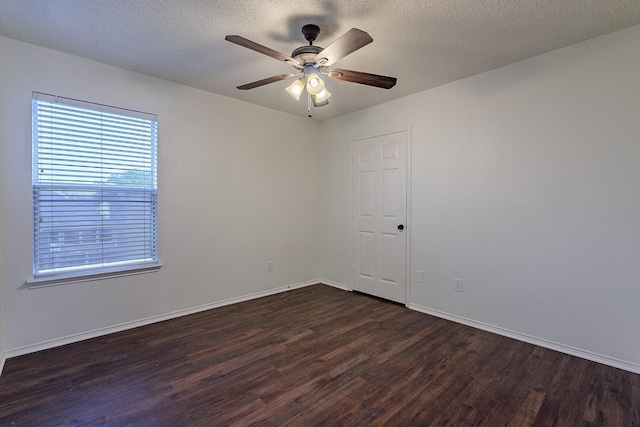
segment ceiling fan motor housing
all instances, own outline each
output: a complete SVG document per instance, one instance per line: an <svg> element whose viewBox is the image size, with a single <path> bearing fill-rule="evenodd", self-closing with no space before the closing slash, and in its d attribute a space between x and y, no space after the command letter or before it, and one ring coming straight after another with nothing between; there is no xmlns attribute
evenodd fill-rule
<svg viewBox="0 0 640 427"><path fill-rule="evenodd" d="M297 48L292 52L291 57L299 61L303 66L312 63L316 63L316 55L325 49L321 48L323 47L308 45L310 46L302 46Z"/></svg>

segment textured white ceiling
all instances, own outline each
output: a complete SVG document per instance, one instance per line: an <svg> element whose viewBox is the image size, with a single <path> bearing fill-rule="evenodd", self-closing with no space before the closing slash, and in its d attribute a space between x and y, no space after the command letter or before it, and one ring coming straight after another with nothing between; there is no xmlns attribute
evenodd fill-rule
<svg viewBox="0 0 640 427"><path fill-rule="evenodd" d="M328 106L313 110L315 120L324 120L431 88L616 30L640 23L640 0L340 0L308 1L278 0L0 0L0 35L94 60L301 116L306 116L306 102L296 102L286 94L287 80L247 91L236 90L236 86L294 70L284 63L225 41L225 34L237 34L288 55L297 47L307 44L299 30L304 24L313 23L322 28L315 44L325 47L352 27L367 31L375 41L338 62L336 67L398 77L397 86L389 90L327 79L327 86L333 95Z"/></svg>

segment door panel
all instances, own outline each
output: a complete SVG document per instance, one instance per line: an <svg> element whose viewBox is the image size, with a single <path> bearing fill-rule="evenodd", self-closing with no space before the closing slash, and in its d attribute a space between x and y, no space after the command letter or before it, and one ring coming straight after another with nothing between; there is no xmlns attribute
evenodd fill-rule
<svg viewBox="0 0 640 427"><path fill-rule="evenodd" d="M370 232L360 232L360 264L359 273L362 277L367 278L373 278L374 272L374 259L375 261L374 252L374 237L375 239L374 233Z"/></svg>
<svg viewBox="0 0 640 427"><path fill-rule="evenodd" d="M351 252L352 266L351 287L356 290L391 300L404 303L406 299L406 221L407 193L406 189L407 171L407 131L395 133L354 141L351 148L352 168L352 224ZM404 230L398 229L399 224L405 226Z"/></svg>
<svg viewBox="0 0 640 427"><path fill-rule="evenodd" d="M397 219L398 211L398 169L382 170L382 215L384 218Z"/></svg>
<svg viewBox="0 0 640 427"><path fill-rule="evenodd" d="M374 173L371 171L367 171L360 174L360 198L361 200L359 214L362 217L373 217L374 209Z"/></svg>
<svg viewBox="0 0 640 427"><path fill-rule="evenodd" d="M395 234L382 233L382 263L381 280L390 284L398 284L397 272L398 266L397 260L398 244L398 236Z"/></svg>

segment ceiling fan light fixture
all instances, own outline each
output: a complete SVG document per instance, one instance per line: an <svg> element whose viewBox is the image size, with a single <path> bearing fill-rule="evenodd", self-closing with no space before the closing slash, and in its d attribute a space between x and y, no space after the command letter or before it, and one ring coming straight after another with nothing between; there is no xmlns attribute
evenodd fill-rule
<svg viewBox="0 0 640 427"><path fill-rule="evenodd" d="M325 106L329 104L329 100L325 98L324 100L320 101L318 100L316 95L309 95L312 101L314 107L320 107Z"/></svg>
<svg viewBox="0 0 640 427"><path fill-rule="evenodd" d="M298 101L299 101L301 95L304 90L305 86L305 84L303 78L302 78L295 80L292 84L287 87L286 90L289 94L291 96Z"/></svg>
<svg viewBox="0 0 640 427"><path fill-rule="evenodd" d="M325 87L325 85L323 81L317 73L312 73L307 78L307 83L306 88L308 92L312 95L316 95L323 91Z"/></svg>
<svg viewBox="0 0 640 427"><path fill-rule="evenodd" d="M324 89L314 96L314 100L318 103L324 103L322 102L327 101L331 94L325 87Z"/></svg>

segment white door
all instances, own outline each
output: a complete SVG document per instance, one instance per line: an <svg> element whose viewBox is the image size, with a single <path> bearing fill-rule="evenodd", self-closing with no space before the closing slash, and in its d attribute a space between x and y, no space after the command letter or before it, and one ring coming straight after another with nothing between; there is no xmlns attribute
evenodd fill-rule
<svg viewBox="0 0 640 427"><path fill-rule="evenodd" d="M406 283L405 285L407 242L407 130L352 142L351 150L352 170L351 182L352 186L351 251L351 287L355 290L405 304Z"/></svg>

